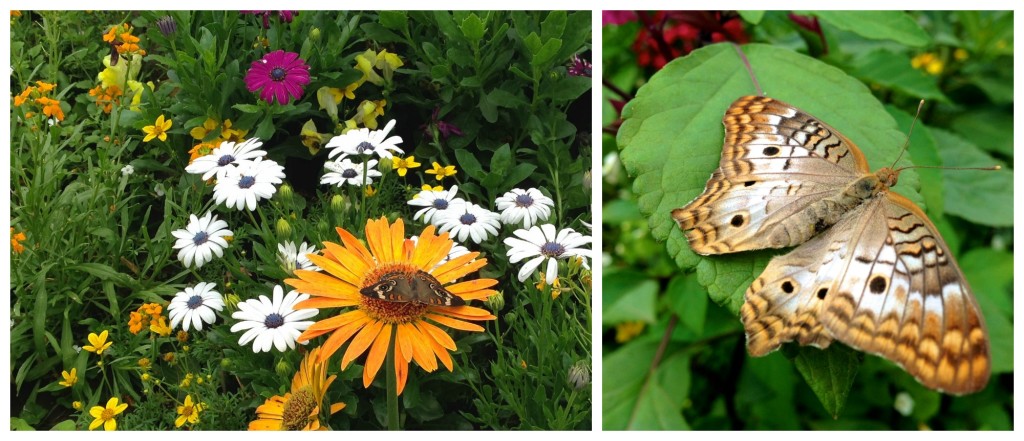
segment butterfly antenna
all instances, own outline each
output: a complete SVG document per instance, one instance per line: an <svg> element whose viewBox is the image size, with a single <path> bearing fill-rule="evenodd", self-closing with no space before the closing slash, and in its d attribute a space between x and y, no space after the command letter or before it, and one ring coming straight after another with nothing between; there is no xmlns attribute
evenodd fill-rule
<svg viewBox="0 0 1024 441"><path fill-rule="evenodd" d="M908 166L897 169L894 167L899 161L907 150L912 133L924 104L925 100L921 100L914 118L908 131L905 143L902 149L899 157L895 160L890 168L897 172L911 168L943 169L946 170L978 170L989 171L1000 170L1001 166L997 165L989 167L956 167L934 166L922 166L918 165L912 166Z"/></svg>
<svg viewBox="0 0 1024 441"><path fill-rule="evenodd" d="M765 95L757 80L756 76L753 71L752 67L748 59L742 49L741 46L735 43L731 43L734 47L743 63L750 77L757 92L757 96L765 96Z"/></svg>

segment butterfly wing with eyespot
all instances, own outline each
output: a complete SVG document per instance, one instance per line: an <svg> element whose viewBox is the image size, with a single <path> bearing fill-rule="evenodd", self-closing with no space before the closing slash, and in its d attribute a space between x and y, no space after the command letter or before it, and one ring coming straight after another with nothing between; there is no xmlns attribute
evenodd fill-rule
<svg viewBox="0 0 1024 441"><path fill-rule="evenodd" d="M426 272L418 271L413 275L395 274L388 274L375 284L360 290L361 294L369 297L391 302L403 303L410 302L435 306L458 306L465 305L465 301L461 297L457 296L446 290L438 280Z"/></svg>

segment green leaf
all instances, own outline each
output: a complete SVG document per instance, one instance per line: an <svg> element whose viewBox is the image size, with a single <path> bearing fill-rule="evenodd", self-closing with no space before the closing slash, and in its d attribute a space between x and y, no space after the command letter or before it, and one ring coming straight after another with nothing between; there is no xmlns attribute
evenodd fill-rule
<svg viewBox="0 0 1024 441"><path fill-rule="evenodd" d="M509 144L505 143L496 150L493 155L490 162L490 169L491 173L504 173L512 164L512 156Z"/></svg>
<svg viewBox="0 0 1024 441"><path fill-rule="evenodd" d="M611 325L628 321L642 321L649 324L656 322L655 304L659 287L657 282L648 278L642 273L631 270L623 270L619 271L609 271L602 276L603 289L602 302L602 324Z"/></svg>
<svg viewBox="0 0 1024 441"><path fill-rule="evenodd" d="M794 360L797 369L828 412L834 418L838 418L843 408L861 363L861 353L837 342L825 350L812 347L800 347L798 354Z"/></svg>
<svg viewBox="0 0 1024 441"><path fill-rule="evenodd" d="M935 100L948 103L949 100L938 87L938 77L929 75L921 70L913 68L909 56L882 49L878 49L858 58L853 64L850 74L857 77L906 94L915 97L928 100Z"/></svg>
<svg viewBox="0 0 1024 441"><path fill-rule="evenodd" d="M379 23L385 28L402 33L407 32L408 22L408 17L406 11L385 11L379 11L378 17Z"/></svg>
<svg viewBox="0 0 1024 441"><path fill-rule="evenodd" d="M813 11L808 14L816 16L823 21L837 28L855 33L865 38L877 40L892 40L909 46L920 47L928 44L931 40L928 33L907 13L900 11Z"/></svg>
<svg viewBox="0 0 1024 441"><path fill-rule="evenodd" d="M535 56L541 49L543 45L541 38L534 32L532 32L524 38L523 37L523 42L527 49L530 54Z"/></svg>
<svg viewBox="0 0 1024 441"><path fill-rule="evenodd" d="M503 189L510 189L512 188L533 174L537 167L535 164L525 163L520 163L507 172L504 179L500 182Z"/></svg>
<svg viewBox="0 0 1024 441"><path fill-rule="evenodd" d="M74 420L64 420L54 425L50 430L55 431L72 431L77 430L76 424Z"/></svg>
<svg viewBox="0 0 1024 441"><path fill-rule="evenodd" d="M468 176L478 180L482 180L486 174L483 170L481 164L473 153L473 152L463 149L458 149L454 151L460 167Z"/></svg>
<svg viewBox="0 0 1024 441"><path fill-rule="evenodd" d="M995 108L983 108L969 111L955 118L952 124L952 129L985 151L1002 154L1013 158L1013 139L1014 131L1013 116L1012 112L1001 111Z"/></svg>
<svg viewBox="0 0 1024 441"><path fill-rule="evenodd" d="M641 393L652 362L658 346L658 342L645 342L641 340L634 340L621 348L603 357L602 370L602 420L604 430L623 430L629 427L634 416L639 410Z"/></svg>
<svg viewBox="0 0 1024 441"><path fill-rule="evenodd" d="M647 382L646 387L641 389L641 393L637 400L636 408L625 430L689 430L689 426L683 418L679 406L675 406L673 402L673 395L662 386L658 381L652 379Z"/></svg>
<svg viewBox="0 0 1024 441"><path fill-rule="evenodd" d="M10 421L11 423L10 430L15 431L36 431L26 420L16 417L11 417Z"/></svg>
<svg viewBox="0 0 1024 441"><path fill-rule="evenodd" d="M236 104L231 107L244 113L255 114L261 113L263 111L262 107L257 105L247 104Z"/></svg>
<svg viewBox="0 0 1024 441"><path fill-rule="evenodd" d="M483 21L474 13L470 13L463 21L459 27L466 39L472 43L478 43L482 38L486 30Z"/></svg>
<svg viewBox="0 0 1024 441"><path fill-rule="evenodd" d="M985 248L971 250L959 260L961 270L967 279L985 319L989 336L992 373L1013 372L1014 335L1012 319L1013 315L1013 295L1014 261L1012 253Z"/></svg>
<svg viewBox="0 0 1024 441"><path fill-rule="evenodd" d="M998 226L1012 226L1014 222L1013 203L1013 172L1005 168L994 171L957 170L942 170L945 186L944 193L945 211L981 225ZM938 151L944 165L950 167L989 167L1001 163L956 134L939 129L931 129L937 143Z"/></svg>
<svg viewBox="0 0 1024 441"><path fill-rule="evenodd" d="M673 313L679 317L679 325L693 333L693 335L698 336L703 334L709 298L699 284L696 278L692 276L676 275L670 281L665 291L665 296L669 300Z"/></svg>
<svg viewBox="0 0 1024 441"><path fill-rule="evenodd" d="M627 199L615 199L604 203L602 207L601 222L607 224L619 224L628 221L643 219L635 200Z"/></svg>
<svg viewBox="0 0 1024 441"><path fill-rule="evenodd" d="M530 61L531 66L536 69L545 69L549 67L561 47L562 41L559 39L551 39L546 41L543 45L534 55Z"/></svg>
<svg viewBox="0 0 1024 441"><path fill-rule="evenodd" d="M623 164L629 174L635 177L633 186L642 213L649 218L652 234L657 239L666 240L669 253L682 268L696 267L700 283L708 288L713 300L737 314L747 287L776 251L702 257L693 253L670 214L673 209L683 206L703 191L706 180L719 165L723 139L722 119L725 111L736 98L756 92L733 45L718 44L705 47L668 64L647 82L623 111L623 122L617 138ZM776 98L798 107L832 126L859 146L871 164L892 164L899 155L904 139L894 120L863 84L834 67L812 58L770 45L751 44L742 47L762 87ZM918 178L914 170L905 170L895 190L914 201L922 201L917 191ZM910 165L905 159L900 165Z"/></svg>
<svg viewBox="0 0 1024 441"><path fill-rule="evenodd" d="M766 12L762 10L760 11L737 11L741 18L745 21L754 25L759 24L763 17Z"/></svg>
<svg viewBox="0 0 1024 441"><path fill-rule="evenodd" d="M567 12L563 10L556 10L550 12L541 24L541 40L546 41L552 39L561 39L566 26L567 18Z"/></svg>

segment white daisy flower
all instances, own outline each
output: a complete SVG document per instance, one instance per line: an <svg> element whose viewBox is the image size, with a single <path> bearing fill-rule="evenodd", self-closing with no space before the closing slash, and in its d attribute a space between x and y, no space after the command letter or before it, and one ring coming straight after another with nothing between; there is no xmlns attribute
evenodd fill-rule
<svg viewBox="0 0 1024 441"><path fill-rule="evenodd" d="M570 228L563 229L557 232L554 226L550 224L544 224L528 229L519 229L512 233L519 238L511 237L504 239L504 243L511 247L507 253L510 263L516 263L529 257L536 257L526 262L520 270L518 276L519 281L524 282L546 259L545 280L548 284L553 283L557 276L557 260L563 260L578 256L582 257L585 266L591 250L578 247L592 242L592 237L583 235Z"/></svg>
<svg viewBox="0 0 1024 441"><path fill-rule="evenodd" d="M274 287L272 300L261 294L258 299L251 299L238 303L238 311L233 313L232 317L241 321L231 327L231 332L246 330L237 342L243 346L252 341L254 353L270 352L272 346L281 352L295 348L298 336L315 321L303 321L318 314L318 309L295 309L296 304L309 298L309 294L300 294L294 290L285 295L280 285Z"/></svg>
<svg viewBox="0 0 1024 441"><path fill-rule="evenodd" d="M540 221L546 221L550 216L554 201L535 188L524 190L515 188L495 200L496 209L501 210L501 221L507 225L517 224L522 221L524 228L529 229Z"/></svg>
<svg viewBox="0 0 1024 441"><path fill-rule="evenodd" d="M255 210L258 201L262 199L269 199L277 190L274 184L281 184L285 176L283 167L274 161L258 158L254 161L246 161L219 177L214 189L214 199L216 203L224 203L229 208Z"/></svg>
<svg viewBox="0 0 1024 441"><path fill-rule="evenodd" d="M258 138L252 138L244 142L236 144L235 142L225 141L212 150L210 154L197 158L184 169L190 174L201 174L203 180L207 180L216 175L218 179L222 178L229 170L244 162L251 161L259 157L265 156L267 152L258 149L262 144Z"/></svg>
<svg viewBox="0 0 1024 441"><path fill-rule="evenodd" d="M295 243L291 241L287 241L282 244L278 244L278 260L290 275L297 269L316 271L321 271L321 268L313 264L307 256L309 254L315 254L319 251L313 246L302 242L300 246L296 247Z"/></svg>
<svg viewBox="0 0 1024 441"><path fill-rule="evenodd" d="M218 220L216 216L208 212L202 219L190 213L190 221L186 228L173 231L172 235L178 239L172 247L179 250L177 257L188 268L195 262L196 268L200 268L205 263L212 260L213 253L218 257L223 256L223 249L229 246L224 237L233 235L232 231L227 229L227 223L222 220Z"/></svg>
<svg viewBox="0 0 1024 441"><path fill-rule="evenodd" d="M396 145L402 142L402 138L398 136L386 137L395 125L396 121L392 120L387 123L384 129L371 131L367 128L351 130L341 135L334 137L324 146L332 150L328 153L328 159L340 155L338 161L352 155L370 155L375 153L381 158L392 158L393 152L401 154L405 152Z"/></svg>
<svg viewBox="0 0 1024 441"><path fill-rule="evenodd" d="M338 161L327 161L324 167L331 171L324 174L319 182L323 184L335 185L340 187L346 184L348 185L363 186L364 182L363 174L364 166L362 163L353 163L349 158L345 158ZM365 184L369 185L373 183L373 178L382 176L381 172L376 169L377 160L369 160L366 164L366 171Z"/></svg>
<svg viewBox="0 0 1024 441"><path fill-rule="evenodd" d="M419 207L425 207L416 212L414 216L414 220L419 220L422 215L424 223L431 223L433 219L438 219L447 210L466 204L465 200L455 197L458 189L458 185L454 185L447 190L440 191L428 190L422 190L418 193L412 199L408 201L408 205Z"/></svg>
<svg viewBox="0 0 1024 441"><path fill-rule="evenodd" d="M498 214L490 211L478 205L467 202L454 207L450 207L439 219L436 215L433 223L439 227L439 232L451 231L451 236L461 242L465 242L467 237L471 238L475 243L480 243L487 239L489 235L497 235L501 226Z"/></svg>
<svg viewBox="0 0 1024 441"><path fill-rule="evenodd" d="M223 298L219 292L213 290L215 283L200 282L195 287L186 287L184 291L178 292L167 308L171 329L175 329L180 322L184 330L189 331L191 327L198 331L202 330L203 323L212 324L217 320L214 310L219 311L223 310L224 306Z"/></svg>

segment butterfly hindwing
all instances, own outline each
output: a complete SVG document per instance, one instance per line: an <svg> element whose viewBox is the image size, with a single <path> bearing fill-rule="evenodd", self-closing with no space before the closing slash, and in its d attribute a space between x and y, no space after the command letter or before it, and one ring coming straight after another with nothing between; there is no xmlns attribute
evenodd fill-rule
<svg viewBox="0 0 1024 441"><path fill-rule="evenodd" d="M465 305L465 301L461 297L457 296L446 290L440 282L430 274L420 270L413 274L405 274L397 273L385 275L381 280L374 284L359 290L362 295L386 301L402 303L410 302L435 306L458 306Z"/></svg>

